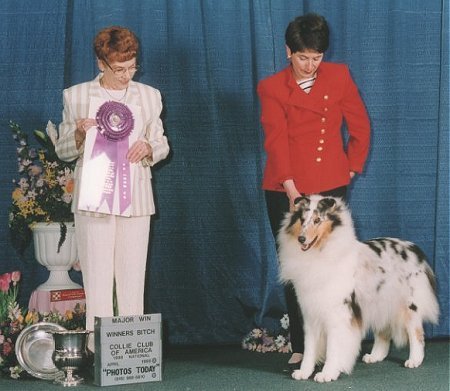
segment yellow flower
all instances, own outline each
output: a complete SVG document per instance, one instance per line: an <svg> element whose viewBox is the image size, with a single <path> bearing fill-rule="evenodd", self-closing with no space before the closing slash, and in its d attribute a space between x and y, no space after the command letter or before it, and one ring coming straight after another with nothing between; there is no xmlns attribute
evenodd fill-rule
<svg viewBox="0 0 450 391"><path fill-rule="evenodd" d="M67 310L65 313L65 318L66 316L67 320L72 320L73 318L73 314L71 310Z"/></svg>
<svg viewBox="0 0 450 391"><path fill-rule="evenodd" d="M33 312L30 311L26 314L25 319L25 323L29 324L32 321L33 317Z"/></svg>
<svg viewBox="0 0 450 391"><path fill-rule="evenodd" d="M39 315L37 312L33 311L30 311L26 314L25 319L25 323L28 325L37 323L39 320Z"/></svg>
<svg viewBox="0 0 450 391"><path fill-rule="evenodd" d="M46 160L45 152L43 150L39 150L38 152L39 160L41 160L43 162L47 161Z"/></svg>
<svg viewBox="0 0 450 391"><path fill-rule="evenodd" d="M12 193L12 197L13 201L18 202L21 198L22 200L23 194L20 188L16 188Z"/></svg>

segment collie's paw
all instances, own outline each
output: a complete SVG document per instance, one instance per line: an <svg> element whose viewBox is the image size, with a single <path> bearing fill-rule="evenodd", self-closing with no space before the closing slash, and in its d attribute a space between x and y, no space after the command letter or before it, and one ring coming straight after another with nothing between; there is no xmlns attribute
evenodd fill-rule
<svg viewBox="0 0 450 391"><path fill-rule="evenodd" d="M338 371L334 372L327 372L323 371L317 373L314 378L314 381L321 383L335 381L339 377L339 373Z"/></svg>
<svg viewBox="0 0 450 391"><path fill-rule="evenodd" d="M415 359L411 358L406 361L405 360L404 366L407 368L415 368L419 367L422 363L423 362L423 358Z"/></svg>
<svg viewBox="0 0 450 391"><path fill-rule="evenodd" d="M379 362L383 360L384 359L376 356L377 355L371 354L366 354L362 357L362 361L365 363L369 364Z"/></svg>
<svg viewBox="0 0 450 391"><path fill-rule="evenodd" d="M310 377L311 373L305 372L300 369L298 370L294 370L291 375L293 379L298 380L306 380Z"/></svg>

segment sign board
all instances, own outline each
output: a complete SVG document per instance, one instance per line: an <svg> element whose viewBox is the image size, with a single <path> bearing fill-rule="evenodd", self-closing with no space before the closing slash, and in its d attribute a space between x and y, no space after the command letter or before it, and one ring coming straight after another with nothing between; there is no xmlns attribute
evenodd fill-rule
<svg viewBox="0 0 450 391"><path fill-rule="evenodd" d="M102 386L158 381L162 380L161 374L162 360L161 314L147 314L145 315L106 317L95 317L94 333L95 339L95 361L94 384Z"/></svg>

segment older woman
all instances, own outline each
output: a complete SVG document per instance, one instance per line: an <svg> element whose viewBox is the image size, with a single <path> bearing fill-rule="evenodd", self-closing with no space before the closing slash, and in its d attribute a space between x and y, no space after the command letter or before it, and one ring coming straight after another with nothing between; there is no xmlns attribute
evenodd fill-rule
<svg viewBox="0 0 450 391"><path fill-rule="evenodd" d="M143 313L143 299L151 214L155 213L151 180L151 167L166 157L170 151L160 116L162 109L161 93L155 88L131 80L138 69L137 58L139 43L134 33L125 28L114 26L100 30L94 41L94 48L100 73L94 80L73 86L63 91L63 120L59 127L59 138L56 144L56 151L61 160L72 161L78 158L75 170L75 195L72 208L75 215L76 235L87 305L86 328L93 331L95 316L104 317L113 316L113 286L115 281L119 315L138 315ZM101 209L87 208L80 204L80 192L90 193L82 183L83 171L91 169L91 165L83 165L83 153L90 133L98 138L100 145L114 145L115 141L103 136L109 127L113 136L123 118L114 114L106 118L113 118L112 123L99 123L99 114L92 115L92 106L95 101L102 101L131 113L133 138L126 139L126 149L109 155L119 160L133 176L124 182L119 182L128 193L127 214L105 212ZM94 348L92 341L88 346L93 352ZM133 112L127 111L133 106Z"/></svg>

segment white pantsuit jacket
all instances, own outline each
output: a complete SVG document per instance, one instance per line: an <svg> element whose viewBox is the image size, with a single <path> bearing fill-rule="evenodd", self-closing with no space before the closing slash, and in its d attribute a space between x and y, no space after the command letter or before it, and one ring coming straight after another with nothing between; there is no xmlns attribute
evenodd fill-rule
<svg viewBox="0 0 450 391"><path fill-rule="evenodd" d="M124 103L141 107L143 128L134 130L140 132L138 138L147 142L152 146L152 160L146 159L138 163L134 173L134 183L132 193L131 216L142 216L155 214L155 209L151 179L152 175L151 170L152 166L167 157L170 149L167 138L164 134L164 130L160 116L162 109L161 96L159 90L147 85L130 80ZM63 91L64 106L62 122L59 126L59 136L54 149L61 160L70 161L77 159L74 175L75 185L72 212L93 216L102 216L98 213L78 210L78 204L80 189L80 182L83 166L83 147L77 149L75 140L76 120L89 117L90 97L96 97L104 100L104 93L100 84L100 74L94 80L75 85Z"/></svg>

